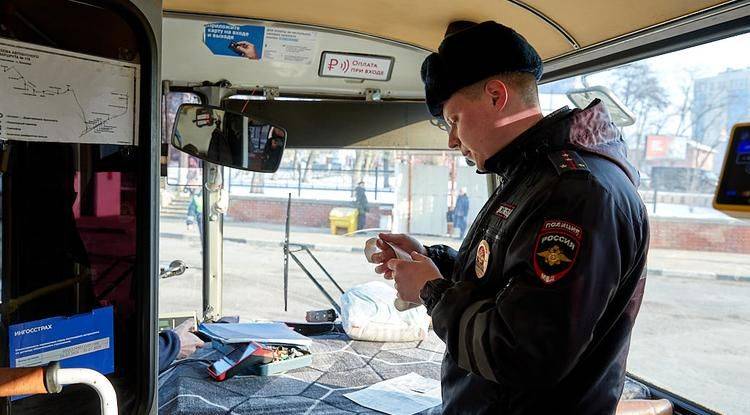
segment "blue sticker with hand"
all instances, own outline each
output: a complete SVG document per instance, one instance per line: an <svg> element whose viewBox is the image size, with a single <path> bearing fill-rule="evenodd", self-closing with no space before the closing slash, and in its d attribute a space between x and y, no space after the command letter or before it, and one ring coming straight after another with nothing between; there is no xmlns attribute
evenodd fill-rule
<svg viewBox="0 0 750 415"><path fill-rule="evenodd" d="M225 23L214 23L205 25L203 42L214 55L218 55L245 58L253 60L258 60L262 58L264 43L265 27L261 26L247 25L242 26Z"/></svg>

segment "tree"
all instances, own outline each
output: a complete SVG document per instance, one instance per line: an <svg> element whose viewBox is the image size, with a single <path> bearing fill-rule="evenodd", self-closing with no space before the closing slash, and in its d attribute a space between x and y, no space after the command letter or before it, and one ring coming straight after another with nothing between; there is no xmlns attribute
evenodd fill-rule
<svg viewBox="0 0 750 415"><path fill-rule="evenodd" d="M316 151L314 150L310 150L308 154L306 159L304 171L302 179L303 182L308 183L310 180L309 173L312 169L313 167L313 163L316 156Z"/></svg>
<svg viewBox="0 0 750 415"><path fill-rule="evenodd" d="M379 155L381 152L374 150L370 150L358 149L356 153L354 164L351 173L350 182L351 190L357 185L360 180L364 181L367 174L372 171L379 162ZM353 189L351 194L353 195Z"/></svg>
<svg viewBox="0 0 750 415"><path fill-rule="evenodd" d="M697 99L696 94L696 77L694 73L689 73L690 82L682 90L681 104L677 116L679 120L675 134L679 136L690 136L695 143L705 146L702 150L696 147L693 153L693 158L690 162L695 170L689 179L688 192L694 192L700 190L701 184L700 170L705 170L705 166L709 159L714 156L716 148L721 144L724 137L720 134L716 134L716 129L711 127L723 122L725 124L729 104L732 100L732 91L717 88L710 91L708 96Z"/></svg>
<svg viewBox="0 0 750 415"><path fill-rule="evenodd" d="M658 76L646 62L637 62L617 68L612 71L613 81L613 90L629 110L634 113L636 120L635 126L623 130L625 140L635 149L635 153L630 158L639 170L645 155L645 131L657 129L664 123L663 111L669 107L669 97Z"/></svg>

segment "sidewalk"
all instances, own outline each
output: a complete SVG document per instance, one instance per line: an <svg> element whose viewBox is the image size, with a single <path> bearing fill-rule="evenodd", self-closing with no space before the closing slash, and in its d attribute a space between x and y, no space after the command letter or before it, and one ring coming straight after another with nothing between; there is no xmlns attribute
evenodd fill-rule
<svg viewBox="0 0 750 415"><path fill-rule="evenodd" d="M750 282L750 255L719 252L707 252L663 249L651 249L649 253L649 275L676 276L687 278L716 279L726 281L735 281Z"/></svg>
<svg viewBox="0 0 750 415"><path fill-rule="evenodd" d="M750 254L740 254L659 249L652 249L649 253L649 276L656 276L731 281L750 282ZM367 239L376 236L376 232L362 235L347 236L331 235L327 229L292 227L289 242L308 245L312 251L361 253ZM224 221L224 237L227 242L241 243L255 246L278 247L283 246L284 232L283 225L279 225ZM162 218L160 222L160 237L178 239L198 239L198 232L194 229L188 233L184 220L178 219ZM460 244L460 240L425 236L417 236L425 245L440 244L447 244L457 249Z"/></svg>
<svg viewBox="0 0 750 415"><path fill-rule="evenodd" d="M363 235L345 236L329 234L328 229L299 227L292 226L290 232L290 243L304 244L315 250L334 252L361 252L367 239L377 236L376 232L368 232ZM284 241L284 225L224 221L224 237L225 241L248 244L258 246L282 246ZM160 237L183 239L198 238L198 232L194 229L188 233L184 220L179 219L163 218L160 221ZM427 236L418 238L427 245L447 243L457 249L461 242L457 239L439 238Z"/></svg>

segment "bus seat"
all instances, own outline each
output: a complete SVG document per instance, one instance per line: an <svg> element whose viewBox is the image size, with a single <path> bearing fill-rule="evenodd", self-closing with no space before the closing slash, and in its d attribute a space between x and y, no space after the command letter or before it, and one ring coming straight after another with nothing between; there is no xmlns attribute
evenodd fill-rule
<svg viewBox="0 0 750 415"><path fill-rule="evenodd" d="M616 415L673 415L673 407L671 402L665 399L651 400L636 399L634 400L623 400L619 401L616 411Z"/></svg>

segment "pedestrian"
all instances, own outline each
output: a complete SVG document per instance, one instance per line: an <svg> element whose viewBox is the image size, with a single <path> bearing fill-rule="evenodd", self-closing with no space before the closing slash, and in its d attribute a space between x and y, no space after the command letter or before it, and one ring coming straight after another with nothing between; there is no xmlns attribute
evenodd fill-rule
<svg viewBox="0 0 750 415"><path fill-rule="evenodd" d="M358 213L358 218L357 229L360 230L365 228L366 224L366 214L369 209L368 202L364 185L364 181L360 181L355 188L355 205L357 209Z"/></svg>
<svg viewBox="0 0 750 415"><path fill-rule="evenodd" d="M186 224L189 231L192 229L192 225L196 224L201 239L202 241L203 229L203 204L201 187L196 188L188 188L189 197L189 201L186 216Z"/></svg>
<svg viewBox="0 0 750 415"><path fill-rule="evenodd" d="M456 201L456 204L453 212L454 218L454 226L459 229L459 238L463 240L467 226L467 218L469 210L469 199L467 195L467 190L464 186L460 189L460 193Z"/></svg>
<svg viewBox="0 0 750 415"><path fill-rule="evenodd" d="M444 245L424 246L408 234L380 234L377 272L395 281L399 299L425 304L436 334L446 343L441 382L444 414L614 414L623 387L631 332L643 296L649 231L645 208L637 192L638 174L625 157L626 145L602 103L596 100L583 110L563 108L546 116L541 115L536 87L542 73L542 59L523 37L508 27L489 21L449 34L421 66L428 108L435 117L443 117L449 126L448 144L476 163L479 172L497 174L500 184L479 213L458 251ZM382 241L387 241L412 254L412 260L397 260Z"/></svg>

